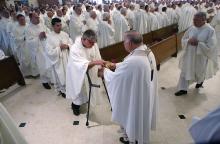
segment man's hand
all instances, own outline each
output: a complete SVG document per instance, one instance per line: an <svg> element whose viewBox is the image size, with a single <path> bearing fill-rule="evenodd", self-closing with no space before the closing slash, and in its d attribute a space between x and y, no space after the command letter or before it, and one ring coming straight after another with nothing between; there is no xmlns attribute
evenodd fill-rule
<svg viewBox="0 0 220 144"><path fill-rule="evenodd" d="M103 67L105 66L106 61L102 60L94 60L96 61L92 61L90 62L88 67L89 69L96 65L99 65Z"/></svg>
<svg viewBox="0 0 220 144"><path fill-rule="evenodd" d="M104 76L104 68L102 67L103 68L99 68L98 71L98 77L99 77L103 78Z"/></svg>
<svg viewBox="0 0 220 144"><path fill-rule="evenodd" d="M116 65L117 64L113 63L107 61L105 65L105 67L111 70L115 70L116 69Z"/></svg>
<svg viewBox="0 0 220 144"><path fill-rule="evenodd" d="M42 40L46 38L46 33L45 32L41 32L39 35L39 39Z"/></svg>
<svg viewBox="0 0 220 144"><path fill-rule="evenodd" d="M198 44L198 40L195 38L193 37L189 39L188 42L189 44L193 46L197 46Z"/></svg>
<svg viewBox="0 0 220 144"><path fill-rule="evenodd" d="M65 44L61 44L60 46L61 50L68 49L69 49L69 46Z"/></svg>

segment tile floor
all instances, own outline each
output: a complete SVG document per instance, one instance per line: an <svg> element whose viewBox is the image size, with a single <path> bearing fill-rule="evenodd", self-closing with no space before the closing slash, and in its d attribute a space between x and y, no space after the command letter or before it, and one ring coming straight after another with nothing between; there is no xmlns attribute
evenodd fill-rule
<svg viewBox="0 0 220 144"><path fill-rule="evenodd" d="M95 122L90 122L91 128L85 127L86 118L85 109L84 113L77 117L72 114L70 107L71 102L57 95L54 89L50 90L44 90L41 85L39 80L26 79L27 86L23 87L13 86L5 92L0 94L0 100L12 116L19 127L20 123L25 122L26 126L19 129L26 139L31 144L120 144L119 140L120 134L117 133L119 127L112 123L99 124ZM194 88L195 84L191 86L187 96L179 97L175 97L174 94L178 80L179 75L178 62L178 58L171 58L163 63L159 72L159 118L157 130L152 132L151 137L151 144L192 144L193 141L188 131L193 116L197 116L202 117L208 112L219 106L220 102L219 94L220 76L220 72L213 78L204 83L204 94L199 94ZM106 109L99 108L99 116L105 118L105 122L110 120L110 112L105 113ZM187 119L180 119L178 115L184 115ZM79 125L73 125L73 121L79 121Z"/></svg>

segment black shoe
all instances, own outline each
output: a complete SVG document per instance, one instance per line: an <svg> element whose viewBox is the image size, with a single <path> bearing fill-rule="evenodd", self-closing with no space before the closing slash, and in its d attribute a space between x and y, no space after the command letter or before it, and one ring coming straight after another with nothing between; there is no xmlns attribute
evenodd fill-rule
<svg viewBox="0 0 220 144"><path fill-rule="evenodd" d="M120 136L119 141L124 144L129 144L129 141L125 141L123 137L121 137Z"/></svg>
<svg viewBox="0 0 220 144"><path fill-rule="evenodd" d="M46 89L51 89L50 85L47 83L42 83L43 87Z"/></svg>
<svg viewBox="0 0 220 144"><path fill-rule="evenodd" d="M60 90L60 95L64 98L66 98L66 94L61 92Z"/></svg>
<svg viewBox="0 0 220 144"><path fill-rule="evenodd" d="M74 115L79 116L80 114L80 105L75 105L73 102L71 105Z"/></svg>
<svg viewBox="0 0 220 144"><path fill-rule="evenodd" d="M175 96L177 96L186 95L187 93L187 91L183 90L181 90L177 92L176 91Z"/></svg>
<svg viewBox="0 0 220 144"><path fill-rule="evenodd" d="M196 84L195 88L198 89L199 88L203 88L203 82L199 84Z"/></svg>

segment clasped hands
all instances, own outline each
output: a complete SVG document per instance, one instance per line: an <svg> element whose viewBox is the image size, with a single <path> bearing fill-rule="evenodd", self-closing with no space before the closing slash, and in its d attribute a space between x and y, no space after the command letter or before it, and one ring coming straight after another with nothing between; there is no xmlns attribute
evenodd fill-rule
<svg viewBox="0 0 220 144"><path fill-rule="evenodd" d="M39 39L42 40L46 39L46 37L47 37L45 32L41 32L39 35Z"/></svg>
<svg viewBox="0 0 220 144"><path fill-rule="evenodd" d="M199 41L194 37L193 37L188 40L188 44L192 45L193 46L197 46Z"/></svg>
<svg viewBox="0 0 220 144"><path fill-rule="evenodd" d="M115 70L116 69L116 65L115 64L108 61L100 60L94 60L96 61L91 61L89 64L89 68L93 67L93 66L97 65L101 66L98 70L98 77L103 77L104 75L104 68L107 68L111 70Z"/></svg>

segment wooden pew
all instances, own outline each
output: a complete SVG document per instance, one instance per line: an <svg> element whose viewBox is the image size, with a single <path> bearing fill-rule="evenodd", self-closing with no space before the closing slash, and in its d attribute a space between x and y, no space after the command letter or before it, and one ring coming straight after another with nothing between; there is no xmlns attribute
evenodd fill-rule
<svg viewBox="0 0 220 144"><path fill-rule="evenodd" d="M169 57L174 55L177 54L177 39L175 33L176 31L177 33L177 24L175 24L169 26L143 35L143 42L150 47L155 55L157 62L157 63L159 67L160 63ZM124 48L123 43L124 42L120 42L103 48L101 49L100 50L101 55L104 60L115 62L119 62L123 60L124 57L128 55L128 54ZM157 41L160 40L160 42Z"/></svg>
<svg viewBox="0 0 220 144"><path fill-rule="evenodd" d="M2 60L0 60L0 69L1 67L0 74L0 90L7 88L11 86L16 83L17 83L22 86L26 85L25 84L25 82L21 72L13 56L6 58Z"/></svg>
<svg viewBox="0 0 220 144"><path fill-rule="evenodd" d="M152 33L153 41L161 41L161 40L166 38L176 33L177 33L178 29L178 25L176 24L174 24L169 26L153 31Z"/></svg>
<svg viewBox="0 0 220 144"><path fill-rule="evenodd" d="M102 59L109 61L115 62L119 62L122 61L125 56L129 54L128 53L125 49L123 43L124 42L120 42L115 44L114 44L101 49L100 48L100 53L102 57Z"/></svg>
<svg viewBox="0 0 220 144"><path fill-rule="evenodd" d="M153 36L153 32L149 32L151 33L143 34L143 43L145 43L147 45L152 45L150 44L154 43Z"/></svg>
<svg viewBox="0 0 220 144"><path fill-rule="evenodd" d="M160 64L165 60L175 54L176 54L177 50L177 44L176 35L173 35L169 37L151 46L150 47L150 48L152 51L154 53L158 68L159 71L160 68Z"/></svg>

